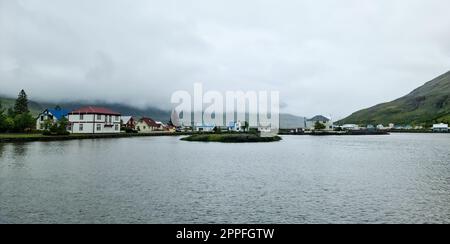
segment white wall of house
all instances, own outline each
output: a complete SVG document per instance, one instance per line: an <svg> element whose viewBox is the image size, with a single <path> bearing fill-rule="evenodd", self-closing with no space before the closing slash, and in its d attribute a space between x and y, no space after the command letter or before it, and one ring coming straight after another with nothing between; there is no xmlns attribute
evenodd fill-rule
<svg viewBox="0 0 450 244"><path fill-rule="evenodd" d="M51 116L53 122L56 123L57 121L57 119L50 114L45 113L41 113L37 119L36 120L36 129L39 130L44 130L49 128L45 128L44 123L45 125L45 121L47 121Z"/></svg>
<svg viewBox="0 0 450 244"><path fill-rule="evenodd" d="M199 127L195 127L195 131L198 132L213 132L215 127L205 126L201 126Z"/></svg>
<svg viewBox="0 0 450 244"><path fill-rule="evenodd" d="M344 130L360 130L360 126L355 124L346 124L340 127Z"/></svg>
<svg viewBox="0 0 450 244"><path fill-rule="evenodd" d="M432 131L441 132L448 132L449 130L448 124L445 124L442 123L438 124L434 124L432 128L434 130Z"/></svg>
<svg viewBox="0 0 450 244"><path fill-rule="evenodd" d="M229 125L228 129L231 131L237 132L241 132L242 130L242 125L243 125L240 121L238 122L230 122Z"/></svg>
<svg viewBox="0 0 450 244"><path fill-rule="evenodd" d="M121 120L120 116L111 115L89 114L69 114L68 119L70 123L69 129L68 131L75 134L99 134L116 133L120 133L120 128Z"/></svg>
<svg viewBox="0 0 450 244"><path fill-rule="evenodd" d="M138 121L140 122L137 122L136 127L135 127L139 134L140 133L150 133L156 131L156 128L150 126L146 123L142 121Z"/></svg>

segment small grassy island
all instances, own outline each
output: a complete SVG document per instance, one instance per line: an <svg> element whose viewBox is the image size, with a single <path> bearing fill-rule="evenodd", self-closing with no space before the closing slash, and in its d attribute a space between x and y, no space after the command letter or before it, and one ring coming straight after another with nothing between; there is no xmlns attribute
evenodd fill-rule
<svg viewBox="0 0 450 244"><path fill-rule="evenodd" d="M233 143L247 143L268 142L274 142L282 140L282 138L278 136L270 137L261 137L255 134L195 134L197 135L193 135L180 139L184 141L199 142L210 142Z"/></svg>

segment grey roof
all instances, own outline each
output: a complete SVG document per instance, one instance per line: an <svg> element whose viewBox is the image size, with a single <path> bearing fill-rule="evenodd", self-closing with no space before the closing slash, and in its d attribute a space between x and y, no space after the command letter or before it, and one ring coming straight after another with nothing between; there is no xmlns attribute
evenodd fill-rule
<svg viewBox="0 0 450 244"><path fill-rule="evenodd" d="M315 121L313 122L320 121L330 121L330 119L326 118L327 117L320 115L318 115L310 119L307 120L310 121Z"/></svg>

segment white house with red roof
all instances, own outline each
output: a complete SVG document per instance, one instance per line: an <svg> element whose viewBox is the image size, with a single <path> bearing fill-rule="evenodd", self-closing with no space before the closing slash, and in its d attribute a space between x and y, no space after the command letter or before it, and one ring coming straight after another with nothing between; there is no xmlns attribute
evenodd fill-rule
<svg viewBox="0 0 450 244"><path fill-rule="evenodd" d="M121 121L121 114L106 108L90 106L80 108L73 111L68 114L69 126L68 131L75 134L101 134L120 133Z"/></svg>
<svg viewBox="0 0 450 244"><path fill-rule="evenodd" d="M160 131L164 130L162 123L159 123L151 118L143 117L137 122L136 127L135 127L139 134L140 133L150 133L156 131Z"/></svg>

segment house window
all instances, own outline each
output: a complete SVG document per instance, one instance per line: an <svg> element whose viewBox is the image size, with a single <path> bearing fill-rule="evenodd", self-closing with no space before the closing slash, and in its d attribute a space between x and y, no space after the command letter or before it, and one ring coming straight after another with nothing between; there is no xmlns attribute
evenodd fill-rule
<svg viewBox="0 0 450 244"><path fill-rule="evenodd" d="M84 127L83 124L79 124L79 131L83 131L84 128L82 127Z"/></svg>
<svg viewBox="0 0 450 244"><path fill-rule="evenodd" d="M119 121L119 116L115 116L115 121Z"/></svg>
<svg viewBox="0 0 450 244"><path fill-rule="evenodd" d="M80 114L80 120L84 120L84 115L82 114Z"/></svg>
<svg viewBox="0 0 450 244"><path fill-rule="evenodd" d="M39 120L44 121L44 116L41 116L41 119Z"/></svg>
<svg viewBox="0 0 450 244"><path fill-rule="evenodd" d="M97 128L96 127L97 131L101 131L101 124L97 124L96 126Z"/></svg>
<svg viewBox="0 0 450 244"><path fill-rule="evenodd" d="M112 123L112 116L109 116L109 123Z"/></svg>
<svg viewBox="0 0 450 244"><path fill-rule="evenodd" d="M97 115L97 120L101 120L102 119L102 115Z"/></svg>
<svg viewBox="0 0 450 244"><path fill-rule="evenodd" d="M115 128L115 130L118 131L119 129L119 127L116 123Z"/></svg>

